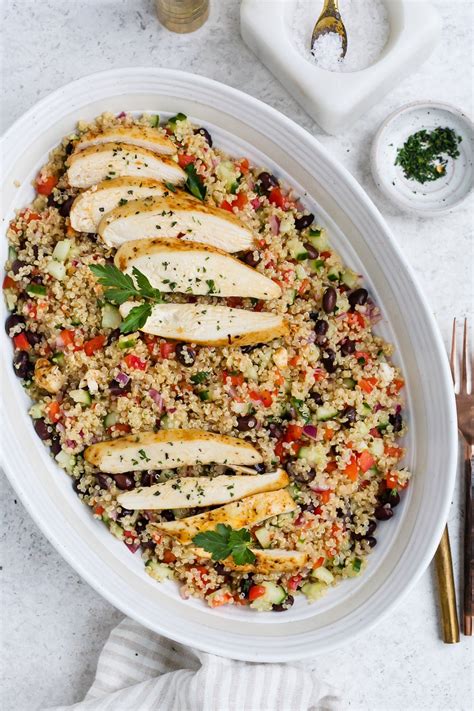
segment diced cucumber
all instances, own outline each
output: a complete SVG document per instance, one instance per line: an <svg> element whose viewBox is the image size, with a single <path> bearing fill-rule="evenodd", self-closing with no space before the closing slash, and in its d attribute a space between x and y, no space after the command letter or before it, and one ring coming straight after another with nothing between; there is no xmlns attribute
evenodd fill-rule
<svg viewBox="0 0 474 711"><path fill-rule="evenodd" d="M310 229L308 237L308 241L319 251L324 251L328 249L329 245L326 234L325 230L314 230Z"/></svg>
<svg viewBox="0 0 474 711"><path fill-rule="evenodd" d="M55 459L60 466L70 473L71 473L76 463L76 457L73 455L62 450L56 455Z"/></svg>
<svg viewBox="0 0 474 711"><path fill-rule="evenodd" d="M4 295L8 311L14 311L17 300L17 295L12 291L7 289L5 290L4 291Z"/></svg>
<svg viewBox="0 0 474 711"><path fill-rule="evenodd" d="M8 260L10 263L17 259L17 251L10 245L8 248Z"/></svg>
<svg viewBox="0 0 474 711"><path fill-rule="evenodd" d="M293 288L287 290L288 300L288 304L291 305L293 304L296 298L297 292L297 290Z"/></svg>
<svg viewBox="0 0 474 711"><path fill-rule="evenodd" d="M377 426L379 430L384 429L388 426L389 422L389 417L387 413L385 412L379 412L378 420L378 424Z"/></svg>
<svg viewBox="0 0 474 711"><path fill-rule="evenodd" d="M359 275L349 269L344 269L341 276L341 281L347 286L352 289L358 284L359 280Z"/></svg>
<svg viewBox="0 0 474 711"><path fill-rule="evenodd" d="M322 597L329 589L329 588L326 584L318 582L306 582L300 589L307 598L309 602L313 602Z"/></svg>
<svg viewBox="0 0 474 711"><path fill-rule="evenodd" d="M137 336L133 334L127 334L126 336L122 337L118 340L118 345L120 349L125 350L131 348L133 348L136 344L137 340Z"/></svg>
<svg viewBox="0 0 474 711"><path fill-rule="evenodd" d="M338 268L333 266L328 269L327 275L329 280L332 281L338 281L340 278L340 272Z"/></svg>
<svg viewBox="0 0 474 711"><path fill-rule="evenodd" d="M119 414L116 412L110 412L105 416L104 421L104 425L107 429L111 427L117 423L119 419Z"/></svg>
<svg viewBox="0 0 474 711"><path fill-rule="evenodd" d="M179 113L169 119L168 118L167 124L173 131L177 128L176 127L177 122L184 121L187 119L187 116L180 112Z"/></svg>
<svg viewBox="0 0 474 711"><path fill-rule="evenodd" d="M301 447L298 453L298 458L307 460L309 464L319 470L324 470L327 465L327 454L325 448L322 444L318 443L307 446Z"/></svg>
<svg viewBox="0 0 474 711"><path fill-rule="evenodd" d="M297 483L293 482L288 485L287 489L290 494L295 501L298 502L301 497L301 490Z"/></svg>
<svg viewBox="0 0 474 711"><path fill-rule="evenodd" d="M122 318L119 311L116 307L109 303L105 303L102 309L102 319L101 324L103 328L109 328L113 329L118 328L122 320Z"/></svg>
<svg viewBox="0 0 474 711"><path fill-rule="evenodd" d="M298 279L301 280L307 278L308 274L307 274L305 266L301 264L297 264L295 267L295 273Z"/></svg>
<svg viewBox="0 0 474 711"><path fill-rule="evenodd" d="M364 418L365 417L369 416L372 412L372 408L365 402L363 402L361 408L361 414Z"/></svg>
<svg viewBox="0 0 474 711"><path fill-rule="evenodd" d="M45 296L47 292L46 286L39 284L31 283L27 285L25 289L28 295L33 296Z"/></svg>
<svg viewBox="0 0 474 711"><path fill-rule="evenodd" d="M150 117L149 119L149 123L151 127L158 127L160 122L160 118L159 114L157 114L155 115Z"/></svg>
<svg viewBox="0 0 474 711"><path fill-rule="evenodd" d="M232 188L236 182L238 185L238 171L232 162L228 160L220 161L215 170L218 179L225 183L227 192L232 192Z"/></svg>
<svg viewBox="0 0 474 711"><path fill-rule="evenodd" d="M353 390L354 389L356 385L356 381L354 379L350 378L344 378L343 381L344 386L349 389Z"/></svg>
<svg viewBox="0 0 474 711"><path fill-rule="evenodd" d="M65 278L66 274L66 268L63 262L55 261L56 260L51 260L46 267L46 271L52 276L59 281L61 281Z"/></svg>
<svg viewBox="0 0 474 711"><path fill-rule="evenodd" d="M116 537L121 540L123 540L124 536L124 531L122 527L116 522L112 520L108 521L108 526L111 533Z"/></svg>
<svg viewBox="0 0 474 711"><path fill-rule="evenodd" d="M272 606L280 604L287 598L287 594L283 587L269 581L265 581L259 584L265 588L265 593L251 603L251 607L260 611L271 610Z"/></svg>
<svg viewBox="0 0 474 711"><path fill-rule="evenodd" d="M60 240L55 246L52 255L53 259L57 260L59 262L65 262L69 254L72 245L72 241L68 239Z"/></svg>
<svg viewBox="0 0 474 711"><path fill-rule="evenodd" d="M261 527L254 531L255 535L262 548L269 548L271 545L271 535L269 529Z"/></svg>
<svg viewBox="0 0 474 711"><path fill-rule="evenodd" d="M63 363L65 357L63 352L59 351L55 353L54 353L52 357L51 358L52 361L59 365Z"/></svg>
<svg viewBox="0 0 474 711"><path fill-rule="evenodd" d="M322 405L317 408L316 415L317 420L323 422L332 419L336 418L339 412L335 408L328 405Z"/></svg>
<svg viewBox="0 0 474 711"><path fill-rule="evenodd" d="M38 419L42 417L43 415L43 405L39 403L34 403L31 407L29 411L30 416L34 419Z"/></svg>
<svg viewBox="0 0 474 711"><path fill-rule="evenodd" d="M287 241L287 247L290 254L294 259L301 261L307 259L308 253L304 245L300 240L295 237Z"/></svg>
<svg viewBox="0 0 474 711"><path fill-rule="evenodd" d="M320 273L323 269L325 265L325 261L322 259L312 259L314 260L309 260L308 264L311 271L315 273Z"/></svg>
<svg viewBox="0 0 474 711"><path fill-rule="evenodd" d="M160 422L160 426L162 429L166 429L170 428L171 424L170 416L165 414L161 417Z"/></svg>
<svg viewBox="0 0 474 711"><path fill-rule="evenodd" d="M90 405L92 401L91 395L90 395L89 391L81 389L69 391L69 395L73 401L86 407Z"/></svg>
<svg viewBox="0 0 474 711"><path fill-rule="evenodd" d="M172 571L168 565L161 563L159 563L153 560L148 560L145 565L146 572L153 578L158 581L161 582L168 578L172 578Z"/></svg>
<svg viewBox="0 0 474 711"><path fill-rule="evenodd" d="M361 569L362 565L362 560L359 558L355 558L352 564L352 568L355 573L359 573Z"/></svg>
<svg viewBox="0 0 474 711"><path fill-rule="evenodd" d="M205 402L211 400L209 390L201 390L198 394L199 397L201 401Z"/></svg>
<svg viewBox="0 0 474 711"><path fill-rule="evenodd" d="M311 418L311 413L307 404L303 400L295 398L292 398L291 402L298 415L303 419L305 423L309 422Z"/></svg>
<svg viewBox="0 0 474 711"><path fill-rule="evenodd" d="M334 579L334 575L326 568L322 566L315 569L311 572L311 578L314 578L328 585L332 583Z"/></svg>

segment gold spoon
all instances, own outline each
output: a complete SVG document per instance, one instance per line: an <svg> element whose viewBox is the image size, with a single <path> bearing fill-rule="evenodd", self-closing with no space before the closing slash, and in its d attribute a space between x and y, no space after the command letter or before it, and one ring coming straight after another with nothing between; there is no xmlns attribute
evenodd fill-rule
<svg viewBox="0 0 474 711"><path fill-rule="evenodd" d="M346 55L347 47L347 35L345 27L342 21L338 6L338 0L325 0L323 9L314 27L311 40L311 49L313 49L315 44L322 35L332 32L338 33L342 40L342 46L341 59Z"/></svg>

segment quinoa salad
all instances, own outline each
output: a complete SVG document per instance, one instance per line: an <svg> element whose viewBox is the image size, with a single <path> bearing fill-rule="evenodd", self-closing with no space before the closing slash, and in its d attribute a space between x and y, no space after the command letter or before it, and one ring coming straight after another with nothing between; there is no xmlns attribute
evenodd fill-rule
<svg viewBox="0 0 474 711"><path fill-rule="evenodd" d="M144 562L146 572L157 581L175 580L183 598L200 597L212 607L242 604L259 611L287 611L299 594L313 603L343 579L362 574L381 525L391 519L410 478L404 460L403 376L391 360L393 347L372 331L381 315L358 274L346 267L332 247L329 236L296 193L263 166L253 166L246 156L230 156L215 146L208 128L195 125L182 113L163 121L155 114L122 114L105 114L90 123L81 122L52 152L35 180L36 198L16 215L8 227L9 250L3 289L9 312L5 326L13 347L13 369L30 396L33 427L59 466L71 477L74 491L95 517Z"/></svg>

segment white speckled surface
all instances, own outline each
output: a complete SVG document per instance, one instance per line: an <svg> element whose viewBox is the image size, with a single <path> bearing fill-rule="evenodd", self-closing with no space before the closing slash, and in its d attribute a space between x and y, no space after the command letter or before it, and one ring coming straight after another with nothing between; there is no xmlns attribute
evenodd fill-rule
<svg viewBox="0 0 474 711"><path fill-rule="evenodd" d="M88 73L114 67L140 65L173 67L206 75L243 90L269 103L316 135L322 132L241 42L237 0L214 1L210 20L204 28L190 36L171 35L157 24L151 0L42 0L6 0L2 3L4 48L1 124L3 130L38 99L67 82ZM82 698L92 678L99 650L112 626L120 620L122 615L82 582L41 535L2 476L2 665L1 699L5 710L25 711L61 703L72 703ZM320 139L362 184L384 214L427 294L447 344L452 316L469 312L472 280L472 200L456 213L435 220L405 216L378 194L370 174L368 149L379 123L401 104L418 99L435 99L455 103L472 115L471 75L466 64L472 44L473 3L469 0L436 0L444 21L442 45L420 71L406 80L348 132L338 138L321 134ZM440 641L433 570L429 570L396 612L369 634L360 636L357 649L346 648L315 661L323 677L339 687L349 711L467 711L472 708L472 644L466 637L457 646L446 646ZM459 538L461 530L460 495L456 493L449 522L458 582Z"/></svg>

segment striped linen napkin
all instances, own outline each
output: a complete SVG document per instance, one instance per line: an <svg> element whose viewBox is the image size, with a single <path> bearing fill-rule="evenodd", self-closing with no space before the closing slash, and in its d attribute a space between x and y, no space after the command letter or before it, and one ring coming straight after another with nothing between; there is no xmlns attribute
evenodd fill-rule
<svg viewBox="0 0 474 711"><path fill-rule="evenodd" d="M181 645L148 630L130 619L124 619L111 633L100 655L95 679L84 700L71 706L56 706L48 711L76 710L81 711L339 711L343 708L340 699L328 685L318 680L310 662L299 662L292 664L257 664L230 660Z"/></svg>

